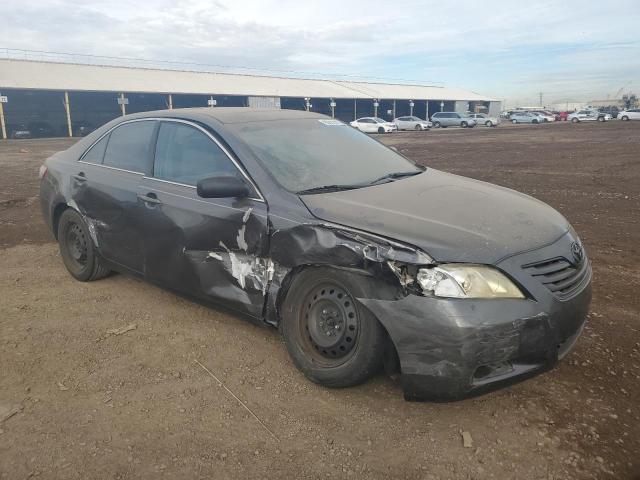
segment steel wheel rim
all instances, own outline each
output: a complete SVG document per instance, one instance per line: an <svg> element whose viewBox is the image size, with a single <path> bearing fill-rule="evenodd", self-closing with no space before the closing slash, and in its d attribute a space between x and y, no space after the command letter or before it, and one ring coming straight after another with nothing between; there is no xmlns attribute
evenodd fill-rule
<svg viewBox="0 0 640 480"><path fill-rule="evenodd" d="M84 230L76 223L71 223L68 227L65 233L65 246L70 260L79 268L83 268L86 266L88 255L88 242Z"/></svg>
<svg viewBox="0 0 640 480"><path fill-rule="evenodd" d="M299 317L299 323L302 343L305 350L313 358L314 362L329 367L333 367L343 364L352 356L355 351L360 332L360 320L354 299L344 288L331 282L317 284L306 296Z"/></svg>

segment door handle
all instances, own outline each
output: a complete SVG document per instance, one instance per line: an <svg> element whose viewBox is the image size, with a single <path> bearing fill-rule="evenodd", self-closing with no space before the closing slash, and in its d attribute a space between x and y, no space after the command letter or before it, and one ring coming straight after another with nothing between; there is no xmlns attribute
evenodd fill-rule
<svg viewBox="0 0 640 480"><path fill-rule="evenodd" d="M84 182L88 179L85 176L84 172L80 172L77 174L72 176L73 179L79 182Z"/></svg>
<svg viewBox="0 0 640 480"><path fill-rule="evenodd" d="M156 205L162 203L157 197L154 193L148 193L147 195L139 194L137 196L139 199L148 204L152 204Z"/></svg>

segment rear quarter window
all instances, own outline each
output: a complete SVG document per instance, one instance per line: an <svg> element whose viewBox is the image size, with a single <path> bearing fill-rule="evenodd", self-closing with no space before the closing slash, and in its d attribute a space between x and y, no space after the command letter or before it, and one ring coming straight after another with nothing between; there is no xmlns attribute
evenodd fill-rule
<svg viewBox="0 0 640 480"><path fill-rule="evenodd" d="M109 136L110 135L106 135L102 138L87 150L81 159L83 161L89 163L98 164L102 164Z"/></svg>
<svg viewBox="0 0 640 480"><path fill-rule="evenodd" d="M150 174L152 169L153 157L152 159L153 141L157 122L153 120L139 121L123 124L117 127L111 132L104 156L103 165L134 172Z"/></svg>

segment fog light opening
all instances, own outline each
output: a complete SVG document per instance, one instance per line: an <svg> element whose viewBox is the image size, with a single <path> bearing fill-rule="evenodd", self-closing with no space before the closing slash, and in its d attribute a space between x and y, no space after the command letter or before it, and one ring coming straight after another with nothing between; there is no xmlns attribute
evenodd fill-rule
<svg viewBox="0 0 640 480"><path fill-rule="evenodd" d="M513 365L509 361L494 364L482 365L476 369L473 376L474 380L484 380L488 378L499 376L509 373L513 371Z"/></svg>

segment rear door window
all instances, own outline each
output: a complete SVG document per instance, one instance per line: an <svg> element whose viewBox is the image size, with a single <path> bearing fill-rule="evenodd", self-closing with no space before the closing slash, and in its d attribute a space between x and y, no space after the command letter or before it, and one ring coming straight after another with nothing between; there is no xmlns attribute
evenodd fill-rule
<svg viewBox="0 0 640 480"><path fill-rule="evenodd" d="M156 148L154 167L154 177L160 179L191 186L195 186L199 180L212 176L222 174L240 174L234 164L222 149L207 135L193 126L178 122L171 122L165 121L160 124Z"/></svg>
<svg viewBox="0 0 640 480"><path fill-rule="evenodd" d="M157 122L153 120L146 120L127 123L117 127L111 132L104 157L104 165L124 170L148 174L151 173L153 139Z"/></svg>

